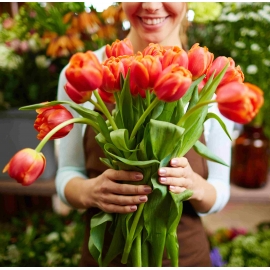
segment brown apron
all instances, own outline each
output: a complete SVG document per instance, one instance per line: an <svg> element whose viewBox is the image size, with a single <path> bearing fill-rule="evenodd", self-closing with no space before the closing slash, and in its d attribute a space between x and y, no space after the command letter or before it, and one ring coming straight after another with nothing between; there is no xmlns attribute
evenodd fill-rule
<svg viewBox="0 0 270 270"><path fill-rule="evenodd" d="M203 267L211 267L209 243L203 226L200 217L197 215L190 202L186 201L185 200L183 208L183 213L179 224L177 233L179 242L179 266L187 266L194 267L198 266ZM99 157L104 157L103 152L95 140L95 134L91 127L87 125L84 138L84 143L86 167L89 178L96 177L107 169L108 169L99 159ZM98 266L98 265L91 255L88 249L88 244L90 228L90 221L91 217L100 211L98 208L91 208L86 211L85 219L86 223L85 236L82 249L82 257L79 265L85 267L94 266ZM193 170L204 178L207 179L208 171L206 161L192 149L186 154L186 156ZM117 267L126 265L121 264L121 255L114 259L110 266ZM108 248L111 241L111 236L108 232L105 236L104 250L106 255L106 248ZM164 258L163 262L163 266L170 266L170 260ZM108 108L111 110L113 105L107 104ZM204 135L199 139L204 143Z"/></svg>

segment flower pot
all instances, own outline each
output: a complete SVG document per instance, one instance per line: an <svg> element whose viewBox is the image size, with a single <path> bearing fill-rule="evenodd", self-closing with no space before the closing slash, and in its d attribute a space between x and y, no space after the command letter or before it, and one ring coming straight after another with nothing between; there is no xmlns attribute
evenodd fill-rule
<svg viewBox="0 0 270 270"><path fill-rule="evenodd" d="M245 125L242 132L235 142L232 153L231 176L231 182L239 186L247 188L258 188L262 187L266 184L268 171L269 167L269 139L264 135L262 126L253 126Z"/></svg>
<svg viewBox="0 0 270 270"><path fill-rule="evenodd" d="M8 179L10 178L7 173L2 173L3 168L9 161L16 152L24 148L31 148L35 149L40 141L36 138L37 132L33 127L36 116L37 115L35 111L20 111L17 109L11 109L4 111L0 111L0 154L0 179ZM37 181L41 181L48 180L55 176L57 165L54 148L54 141L49 141L42 150L42 153L45 155L47 163L46 164L46 169Z"/></svg>

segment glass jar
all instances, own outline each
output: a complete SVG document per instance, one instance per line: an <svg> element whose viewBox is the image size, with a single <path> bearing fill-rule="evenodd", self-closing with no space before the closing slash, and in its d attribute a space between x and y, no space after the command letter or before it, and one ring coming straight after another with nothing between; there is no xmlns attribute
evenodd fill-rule
<svg viewBox="0 0 270 270"><path fill-rule="evenodd" d="M247 188L258 188L262 187L266 184L268 172L269 164L269 142L268 138L264 135L262 126L256 126L244 125L242 131L240 135L235 141L235 143L232 149L231 179L231 182L239 186Z"/></svg>

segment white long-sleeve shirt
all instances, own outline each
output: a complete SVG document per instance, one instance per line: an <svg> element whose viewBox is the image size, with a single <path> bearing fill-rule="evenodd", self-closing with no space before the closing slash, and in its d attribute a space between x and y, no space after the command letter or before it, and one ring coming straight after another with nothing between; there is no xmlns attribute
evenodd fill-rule
<svg viewBox="0 0 270 270"><path fill-rule="evenodd" d="M56 178L56 188L59 196L63 202L70 206L65 196L65 186L73 177L80 177L87 179L83 146L83 138L86 126L81 124L75 124L73 128L68 135L60 140L58 151L59 160L58 161L58 168ZM210 210L206 213L197 213L200 215L204 215L220 211L228 202L230 195L230 183L229 178L230 172L230 168L214 162L207 161L208 169L209 172L207 181L213 185L216 190L216 201ZM216 155L222 158L226 164L230 165L231 161L231 142L216 120L214 119L209 119L204 124L204 133L207 147ZM64 89L67 80L65 76L65 67L60 74L58 89L58 100L70 100ZM221 115L215 103L209 111L216 113L224 122L226 125L229 133L232 134L234 123ZM103 61L104 51L104 46L100 49L94 52L101 62ZM73 114L74 117L81 117L78 113L68 107L69 111ZM88 102L82 105L93 110L93 105Z"/></svg>

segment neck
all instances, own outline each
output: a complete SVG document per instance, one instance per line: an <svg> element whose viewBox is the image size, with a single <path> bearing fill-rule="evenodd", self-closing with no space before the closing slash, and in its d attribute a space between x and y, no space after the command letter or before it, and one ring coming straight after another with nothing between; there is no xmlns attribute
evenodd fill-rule
<svg viewBox="0 0 270 270"><path fill-rule="evenodd" d="M168 38L167 39L160 42L149 41L143 40L137 35L135 31L134 32L132 28L127 36L127 37L131 42L133 46L134 52L135 53L137 53L139 51L143 51L149 44L150 43L157 43L163 46L177 46L181 48L182 48L181 40L179 35L173 35L172 37Z"/></svg>

